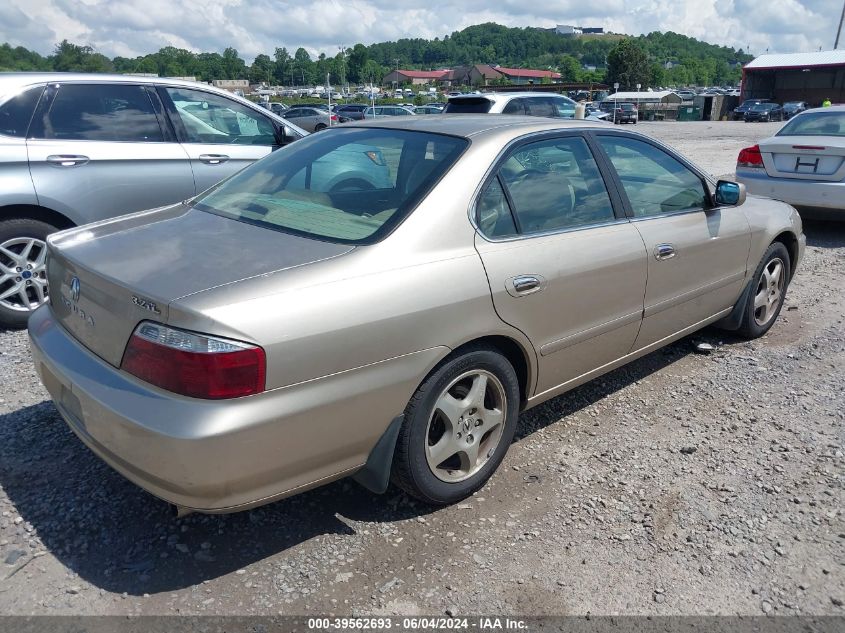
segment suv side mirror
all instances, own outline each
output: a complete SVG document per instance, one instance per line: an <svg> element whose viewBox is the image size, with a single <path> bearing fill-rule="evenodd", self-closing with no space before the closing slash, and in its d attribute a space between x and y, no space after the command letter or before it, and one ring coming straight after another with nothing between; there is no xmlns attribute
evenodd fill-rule
<svg viewBox="0 0 845 633"><path fill-rule="evenodd" d="M725 180L719 180L716 186L715 199L718 206L740 206L745 202L746 196L746 188L744 184Z"/></svg>

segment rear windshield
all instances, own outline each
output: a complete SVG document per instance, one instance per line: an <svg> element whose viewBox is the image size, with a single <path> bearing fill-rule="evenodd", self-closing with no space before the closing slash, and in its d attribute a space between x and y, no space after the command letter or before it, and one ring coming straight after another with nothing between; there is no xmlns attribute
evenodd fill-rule
<svg viewBox="0 0 845 633"><path fill-rule="evenodd" d="M845 111L828 112L820 111L805 111L791 119L782 129L777 132L776 136L830 136L845 137Z"/></svg>
<svg viewBox="0 0 845 633"><path fill-rule="evenodd" d="M404 218L453 164L468 145L468 140L445 135L389 129L339 128L326 133L311 135L271 154L194 200L193 205L201 210L268 228L341 243L364 244L378 241Z"/></svg>
<svg viewBox="0 0 845 633"><path fill-rule="evenodd" d="M469 114L488 113L492 106L493 102L488 99L481 97L476 98L465 98L450 100L447 104L444 110L445 113L462 113Z"/></svg>

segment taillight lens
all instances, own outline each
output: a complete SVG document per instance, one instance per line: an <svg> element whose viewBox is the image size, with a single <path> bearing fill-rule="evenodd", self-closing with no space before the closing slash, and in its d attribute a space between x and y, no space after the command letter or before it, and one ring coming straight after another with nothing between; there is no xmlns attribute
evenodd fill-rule
<svg viewBox="0 0 845 633"><path fill-rule="evenodd" d="M737 167L760 168L764 167L762 156L758 145L754 145L754 146L742 149L738 156L737 163Z"/></svg>
<svg viewBox="0 0 845 633"><path fill-rule="evenodd" d="M338 120L338 116L333 114L332 116L331 114L331 119L332 121L336 121Z"/></svg>
<svg viewBox="0 0 845 633"><path fill-rule="evenodd" d="M121 369L147 382L172 392L191 397L206 399L226 399L261 393L265 388L266 360L264 350L257 346L164 326L153 322L142 322L135 330L127 345L121 364Z"/></svg>

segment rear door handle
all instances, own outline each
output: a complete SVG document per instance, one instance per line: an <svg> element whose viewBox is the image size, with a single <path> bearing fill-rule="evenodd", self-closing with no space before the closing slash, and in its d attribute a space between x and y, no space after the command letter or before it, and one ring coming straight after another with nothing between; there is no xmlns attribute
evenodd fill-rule
<svg viewBox="0 0 845 633"><path fill-rule="evenodd" d="M537 275L519 275L508 280L506 284L506 290L513 296L520 296L533 293L542 290L544 286L544 282L543 278Z"/></svg>
<svg viewBox="0 0 845 633"><path fill-rule="evenodd" d="M654 249L654 257L659 261L665 260L673 258L676 254L675 247L671 244L665 243L657 245Z"/></svg>
<svg viewBox="0 0 845 633"><path fill-rule="evenodd" d="M220 154L202 154L198 157L201 162L211 165L223 164L228 161L230 157L228 155Z"/></svg>
<svg viewBox="0 0 845 633"><path fill-rule="evenodd" d="M83 165L90 161L89 157L82 155L50 155L46 157L47 163L57 167L73 167Z"/></svg>

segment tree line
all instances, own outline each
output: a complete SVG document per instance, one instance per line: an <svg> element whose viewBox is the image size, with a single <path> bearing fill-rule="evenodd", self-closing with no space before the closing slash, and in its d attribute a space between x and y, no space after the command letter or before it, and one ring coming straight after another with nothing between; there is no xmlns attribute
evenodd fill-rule
<svg viewBox="0 0 845 633"><path fill-rule="evenodd" d="M165 47L154 53L136 57L108 57L87 46L64 41L56 45L52 55L44 56L23 47L0 44L0 71L64 71L138 73L153 73L163 76L193 76L202 81L218 79L248 79L252 82L279 85L310 85L323 84L328 73L333 83L376 84L392 69L435 69L482 63L505 66L556 70L565 81L620 82L622 87L630 89L638 82L643 86L733 84L739 80L741 64L753 58L741 50L714 45L672 32L656 33L635 37L610 34L573 37L560 35L546 29L508 27L489 23L469 27L449 35L431 40L412 38L366 45L359 43L330 55L321 52L315 59L301 46L292 53L285 47L277 47L272 55L259 53L249 65L232 46L219 52L198 53L173 47Z"/></svg>

